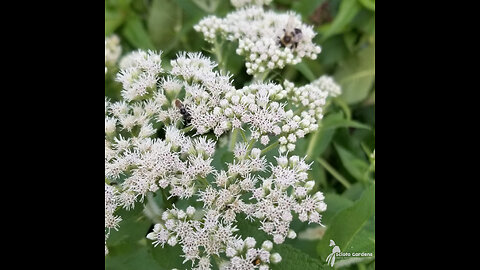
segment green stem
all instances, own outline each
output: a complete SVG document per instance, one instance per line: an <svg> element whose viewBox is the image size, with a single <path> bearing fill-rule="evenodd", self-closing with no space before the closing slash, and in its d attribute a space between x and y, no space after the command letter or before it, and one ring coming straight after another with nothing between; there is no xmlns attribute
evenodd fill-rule
<svg viewBox="0 0 480 270"><path fill-rule="evenodd" d="M270 76L265 80L270 81L274 79L275 77L280 75L280 73L279 72L275 72L272 74L269 73Z"/></svg>
<svg viewBox="0 0 480 270"><path fill-rule="evenodd" d="M239 129L234 129L231 135L230 146L229 145L229 150L232 151L234 150L235 146L237 140L238 132Z"/></svg>
<svg viewBox="0 0 480 270"><path fill-rule="evenodd" d="M211 256L213 257L216 264L217 264L217 265L219 269L222 263L222 261L220 257L216 255Z"/></svg>
<svg viewBox="0 0 480 270"><path fill-rule="evenodd" d="M337 171L324 159L320 157L318 157L317 160L325 169L341 183L345 188L349 189L351 186L351 185L345 177L344 177Z"/></svg>
<svg viewBox="0 0 480 270"><path fill-rule="evenodd" d="M168 199L168 197L164 189L161 189L162 193L162 197L165 207L165 209L169 209L172 208L172 204Z"/></svg>
<svg viewBox="0 0 480 270"><path fill-rule="evenodd" d="M254 80L257 82L264 82L268 76L270 72L270 70L269 72L268 70L260 74L257 74L254 76Z"/></svg>
<svg viewBox="0 0 480 270"><path fill-rule="evenodd" d="M204 185L205 189L206 187L212 185L205 179L207 178L198 178L198 180Z"/></svg>
<svg viewBox="0 0 480 270"><path fill-rule="evenodd" d="M191 125L181 130L181 132L186 133L187 133L193 129L193 126Z"/></svg>
<svg viewBox="0 0 480 270"><path fill-rule="evenodd" d="M326 104L323 106L325 114L327 112L329 108L332 103L332 99L327 99Z"/></svg>
<svg viewBox="0 0 480 270"><path fill-rule="evenodd" d="M215 38L214 47L213 49L218 63L218 68L219 66L220 70L225 71L224 62L223 63L222 47L223 43L224 42L220 43Z"/></svg>
<svg viewBox="0 0 480 270"><path fill-rule="evenodd" d="M245 143L248 143L248 141L246 137L246 135L244 131L245 130L240 129L240 132Z"/></svg>
<svg viewBox="0 0 480 270"><path fill-rule="evenodd" d="M263 83L265 81L268 76L270 72L270 70L269 72L268 70L264 72L262 77L261 78Z"/></svg>
<svg viewBox="0 0 480 270"><path fill-rule="evenodd" d="M214 13L218 7L218 6L220 2L219 0L212 0L208 1L202 0L192 0L196 5L204 11L210 14Z"/></svg>
<svg viewBox="0 0 480 270"><path fill-rule="evenodd" d="M306 155L308 160L313 160L314 156L315 146L318 144L316 143L319 139L319 135L320 137L322 133L322 131L320 127L313 135L310 140L309 145L307 149L307 153Z"/></svg>
<svg viewBox="0 0 480 270"><path fill-rule="evenodd" d="M264 155L278 146L280 144L277 140L277 142L273 143L265 148L261 151L261 155Z"/></svg>
<svg viewBox="0 0 480 270"><path fill-rule="evenodd" d="M248 148L247 148L249 152L251 149L252 149L255 143L255 140L253 139L251 139L248 144Z"/></svg>
<svg viewBox="0 0 480 270"><path fill-rule="evenodd" d="M337 98L333 98L333 103L334 103L342 109L346 116L347 120L351 120L352 118L352 114L350 109L347 103L341 99Z"/></svg>
<svg viewBox="0 0 480 270"><path fill-rule="evenodd" d="M300 115L302 111L303 112L306 108L307 107L301 107L299 108L292 113L295 115Z"/></svg>

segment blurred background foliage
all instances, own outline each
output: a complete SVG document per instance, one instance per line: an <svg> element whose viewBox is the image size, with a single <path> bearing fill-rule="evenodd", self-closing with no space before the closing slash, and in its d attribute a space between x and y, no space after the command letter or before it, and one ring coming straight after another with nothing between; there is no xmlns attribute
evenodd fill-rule
<svg viewBox="0 0 480 270"><path fill-rule="evenodd" d="M309 226L299 222L294 224L296 231L305 231L310 234L310 240L303 239L289 240L279 251L285 260L273 269L326 269L325 259L331 251L328 240L333 239L343 252L375 252L375 158L371 156L375 148L375 0L274 0L269 7L280 11L294 10L303 17L304 22L314 26L318 34L314 41L322 46L322 51L317 60L306 60L295 66L288 66L284 70L275 72L271 79L275 81L289 80L298 85L305 84L325 74L333 76L342 88L344 94L331 100L319 131L299 140L295 153L301 156L307 155L309 160L314 161L310 177L317 181L317 188L326 194L327 211L324 215L324 223L327 229ZM163 50L163 59L172 59L180 51L202 51L209 56L210 45L192 28L202 18L211 14L222 17L234 9L228 0L105 0L105 36L115 33L121 38L124 54L139 48L144 49ZM110 254L106 259L106 269L183 269L177 248L154 249L146 242L145 235L152 223L137 206L136 211L122 213L125 219L119 233L113 233L109 242ZM235 54L236 44L228 43L223 46L224 54L228 58L227 68L234 76L234 84L239 88L252 79L246 73L242 57ZM375 269L375 258L349 259L336 263L335 267L345 269ZM118 99L120 87L112 77L106 77L105 95L114 100ZM247 224L240 222L239 227L260 239L266 237ZM156 205L162 207L162 198L154 198Z"/></svg>

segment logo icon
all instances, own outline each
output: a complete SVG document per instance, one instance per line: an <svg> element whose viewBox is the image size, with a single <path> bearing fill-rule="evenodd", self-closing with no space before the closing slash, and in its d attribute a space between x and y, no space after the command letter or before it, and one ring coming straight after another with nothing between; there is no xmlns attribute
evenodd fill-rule
<svg viewBox="0 0 480 270"><path fill-rule="evenodd" d="M344 260L347 258L354 258L358 259L365 258L371 258L375 255L371 252L341 252L340 247L336 245L336 243L332 240L330 240L330 242L329 246L332 247L332 251L330 255L326 258L327 265L333 267L336 261L338 261L337 265L338 264L341 264L342 260Z"/></svg>
<svg viewBox="0 0 480 270"><path fill-rule="evenodd" d="M333 245L332 253L328 256L326 260L327 264L333 267L335 262L337 253L340 253L341 251L339 247L340 246L337 246L333 240L330 240L330 245L328 246L332 247Z"/></svg>

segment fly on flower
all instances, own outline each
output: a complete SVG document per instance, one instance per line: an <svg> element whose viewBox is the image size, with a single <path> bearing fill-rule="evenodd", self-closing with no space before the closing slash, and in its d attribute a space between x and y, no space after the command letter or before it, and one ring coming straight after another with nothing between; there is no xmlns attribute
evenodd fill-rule
<svg viewBox="0 0 480 270"><path fill-rule="evenodd" d="M298 44L302 39L303 35L301 29L295 27L294 25L295 21L295 17L294 16L290 16L286 25L283 29L283 37L278 37L279 41L279 44L283 47L287 47L293 49L297 48Z"/></svg>
<svg viewBox="0 0 480 270"><path fill-rule="evenodd" d="M191 116L186 109L186 108L182 102L178 99L176 99L175 102L175 106L179 109L180 113L181 115L182 113L183 118L187 123L191 121Z"/></svg>

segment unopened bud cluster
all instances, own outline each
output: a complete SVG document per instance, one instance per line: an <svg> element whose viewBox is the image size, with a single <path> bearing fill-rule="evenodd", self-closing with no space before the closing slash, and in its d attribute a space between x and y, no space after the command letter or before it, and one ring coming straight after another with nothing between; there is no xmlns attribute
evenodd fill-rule
<svg viewBox="0 0 480 270"><path fill-rule="evenodd" d="M117 62L122 52L120 44L120 40L117 35L113 35L105 39L105 74L106 74L108 70L108 66L114 66Z"/></svg>
<svg viewBox="0 0 480 270"><path fill-rule="evenodd" d="M256 6L268 5L273 1L271 0L230 0L231 4L236 8L239 8L247 6L251 6L255 5Z"/></svg>
<svg viewBox="0 0 480 270"><path fill-rule="evenodd" d="M336 83L332 77L325 75L319 78L313 82L311 84L325 91L330 95L328 96L336 97L342 94L341 87Z"/></svg>

